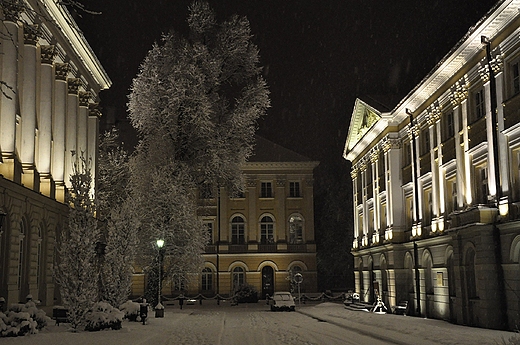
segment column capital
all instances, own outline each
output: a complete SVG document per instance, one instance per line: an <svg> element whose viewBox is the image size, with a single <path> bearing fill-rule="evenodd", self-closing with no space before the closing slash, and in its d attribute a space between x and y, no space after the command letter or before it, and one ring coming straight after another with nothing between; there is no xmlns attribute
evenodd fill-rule
<svg viewBox="0 0 520 345"><path fill-rule="evenodd" d="M350 172L352 180L356 179L358 174L358 169L356 167L352 167Z"/></svg>
<svg viewBox="0 0 520 345"><path fill-rule="evenodd" d="M440 120L441 114L441 107L438 105L432 104L431 106L427 108L427 122L430 126L434 124Z"/></svg>
<svg viewBox="0 0 520 345"><path fill-rule="evenodd" d="M284 187L286 182L285 176L277 176L276 181L276 186L279 187Z"/></svg>
<svg viewBox="0 0 520 345"><path fill-rule="evenodd" d="M482 81L485 83L489 81L490 77L489 71L489 67L486 61L484 60L481 61L481 66L478 70L479 73Z"/></svg>
<svg viewBox="0 0 520 345"><path fill-rule="evenodd" d="M28 45L32 45L35 46L37 42L38 38L40 34L40 27L37 23L32 25L25 25L23 26L24 36L24 44Z"/></svg>
<svg viewBox="0 0 520 345"><path fill-rule="evenodd" d="M23 10L23 6L22 1L11 1L7 2L3 1L2 4L2 10L4 14L5 18L6 21L10 21L15 23L18 21L20 14Z"/></svg>
<svg viewBox="0 0 520 345"><path fill-rule="evenodd" d="M39 48L41 48L41 62L44 64L53 64L54 60L55 57L57 53L55 45L43 45Z"/></svg>
<svg viewBox="0 0 520 345"><path fill-rule="evenodd" d="M80 84L81 86L81 82L79 78L69 78L67 79L68 89L68 94L74 95L78 95L79 89Z"/></svg>
<svg viewBox="0 0 520 345"><path fill-rule="evenodd" d="M91 95L92 94L88 91L79 91L79 105L84 107L88 107L89 106L89 102Z"/></svg>
<svg viewBox="0 0 520 345"><path fill-rule="evenodd" d="M70 67L68 63L56 63L55 66L55 76L56 80L60 80L65 81L67 80L67 76L70 70Z"/></svg>
<svg viewBox="0 0 520 345"><path fill-rule="evenodd" d="M452 104L452 105L456 106L463 102L468 96L469 83L468 82L466 76L462 78L453 85L450 91L451 92L450 96L450 100Z"/></svg>
<svg viewBox="0 0 520 345"><path fill-rule="evenodd" d="M88 107L89 109L89 116L91 117L95 117L100 118L101 116L101 112L99 109L99 103L89 103Z"/></svg>

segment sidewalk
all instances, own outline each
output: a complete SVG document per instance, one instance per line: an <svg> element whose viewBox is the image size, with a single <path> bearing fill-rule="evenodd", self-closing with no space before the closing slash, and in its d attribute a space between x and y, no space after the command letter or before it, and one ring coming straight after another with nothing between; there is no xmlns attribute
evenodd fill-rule
<svg viewBox="0 0 520 345"><path fill-rule="evenodd" d="M380 314L361 311L354 311L346 309L343 304L327 302L315 305L307 305L297 306L297 311L303 314L356 332L365 335L369 335L390 343L399 344L419 344L423 345L432 344L461 344L465 345L486 344L503 344L502 339L506 341L513 336L520 336L516 333L455 325L445 321L390 314Z"/></svg>

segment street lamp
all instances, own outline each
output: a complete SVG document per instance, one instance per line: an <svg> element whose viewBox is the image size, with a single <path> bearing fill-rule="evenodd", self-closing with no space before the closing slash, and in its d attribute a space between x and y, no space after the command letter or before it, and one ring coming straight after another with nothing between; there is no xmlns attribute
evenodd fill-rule
<svg viewBox="0 0 520 345"><path fill-rule="evenodd" d="M161 303L161 282L162 260L162 255L161 251L164 245L164 240L159 238L156 242L159 256L158 261L158 301L156 306L155 311L156 312L155 317L163 317L164 315L164 308Z"/></svg>

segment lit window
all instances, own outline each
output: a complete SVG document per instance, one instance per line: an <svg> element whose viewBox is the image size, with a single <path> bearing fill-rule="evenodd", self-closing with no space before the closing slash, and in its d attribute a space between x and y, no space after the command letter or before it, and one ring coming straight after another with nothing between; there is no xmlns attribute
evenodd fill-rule
<svg viewBox="0 0 520 345"><path fill-rule="evenodd" d="M297 215L292 215L289 219L289 243L292 244L298 244L303 243L303 220L301 216Z"/></svg>
<svg viewBox="0 0 520 345"><path fill-rule="evenodd" d="M243 268L241 267L235 267L233 270L233 275L232 273L233 281L233 288L235 291L243 285L245 284L245 273Z"/></svg>
<svg viewBox="0 0 520 345"><path fill-rule="evenodd" d="M243 218L239 216L236 216L232 219L231 226L232 244L245 244L245 234L244 236L245 223Z"/></svg>
<svg viewBox="0 0 520 345"><path fill-rule="evenodd" d="M261 233L261 243L264 244L270 244L274 243L274 224L273 219L269 216L263 216L260 223Z"/></svg>
<svg viewBox="0 0 520 345"><path fill-rule="evenodd" d="M202 270L202 290L204 291L208 291L213 289L212 284L213 276L213 272L209 267L208 269L207 267Z"/></svg>

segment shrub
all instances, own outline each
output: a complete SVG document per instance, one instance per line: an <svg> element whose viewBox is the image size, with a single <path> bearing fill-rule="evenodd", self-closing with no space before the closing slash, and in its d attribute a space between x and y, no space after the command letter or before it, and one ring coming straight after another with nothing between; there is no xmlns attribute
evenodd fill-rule
<svg viewBox="0 0 520 345"><path fill-rule="evenodd" d="M255 287L252 286L247 284L243 284L245 285L240 286L236 292L235 293L236 299L238 303L257 303L258 301L258 292Z"/></svg>
<svg viewBox="0 0 520 345"><path fill-rule="evenodd" d="M140 311L140 305L139 303L128 300L128 301L124 303L119 306L119 310L124 313L124 318L129 320L130 321L137 321Z"/></svg>
<svg viewBox="0 0 520 345"><path fill-rule="evenodd" d="M110 328L116 330L121 328L121 325L124 315L125 314L118 309L113 307L108 303L106 302L97 302L92 309L87 312L86 319L86 323L85 330L90 331L98 331L104 329Z"/></svg>
<svg viewBox="0 0 520 345"><path fill-rule="evenodd" d="M0 312L0 337L6 337L23 336L27 334L34 334L43 328L46 327L50 319L43 310L37 309L35 303L30 301L25 304L15 304L11 305L7 314Z"/></svg>

